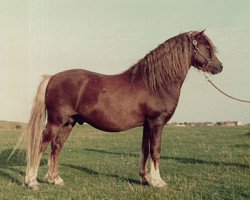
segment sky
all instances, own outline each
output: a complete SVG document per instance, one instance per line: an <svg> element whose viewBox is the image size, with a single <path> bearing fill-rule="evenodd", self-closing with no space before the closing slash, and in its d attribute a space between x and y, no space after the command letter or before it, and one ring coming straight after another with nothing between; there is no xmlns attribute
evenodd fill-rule
<svg viewBox="0 0 250 200"><path fill-rule="evenodd" d="M187 1L173 0L85 0L0 0L0 7L0 120L20 121L25 122L29 119L32 103L36 90L43 74L53 74L67 69L80 68L106 74L114 74L122 72L134 64L149 52L169 38L184 32L206 29L206 33L218 49L218 58L222 61L224 68L223 72L209 78L222 89L228 93L239 98L250 100L250 67L249 63L250 53L250 1L242 0L219 0L215 1L207 0L191 0ZM192 67L189 72L182 89L179 104L174 116L171 121L180 122L203 121L234 121L250 122L250 104L237 102L223 96L208 83L200 72Z"/></svg>

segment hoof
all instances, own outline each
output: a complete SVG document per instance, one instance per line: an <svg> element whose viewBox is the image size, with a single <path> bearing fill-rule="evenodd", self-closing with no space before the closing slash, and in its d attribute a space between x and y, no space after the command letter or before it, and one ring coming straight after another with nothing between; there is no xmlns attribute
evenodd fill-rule
<svg viewBox="0 0 250 200"><path fill-rule="evenodd" d="M161 179L157 180L158 179L151 179L150 183L148 183L154 187L158 188L162 188L167 186L166 182Z"/></svg>
<svg viewBox="0 0 250 200"><path fill-rule="evenodd" d="M54 177L51 176L47 174L45 177L46 178L48 178L48 182L52 184L54 184L62 187L65 186L63 179L58 175Z"/></svg>
<svg viewBox="0 0 250 200"><path fill-rule="evenodd" d="M33 191L37 191L41 188L40 187L38 183L32 184L30 183L28 186L28 188L32 189Z"/></svg>
<svg viewBox="0 0 250 200"><path fill-rule="evenodd" d="M59 177L58 179L54 180L54 184L61 187L64 187L65 185L64 181Z"/></svg>
<svg viewBox="0 0 250 200"><path fill-rule="evenodd" d="M150 174L146 174L145 176L141 177L140 178L141 184L144 185L150 185L157 188L162 188L167 186L166 182L161 179L155 179L150 176Z"/></svg>
<svg viewBox="0 0 250 200"><path fill-rule="evenodd" d="M151 178L149 174L147 173L146 175L142 176L140 176L140 181L142 185L150 185L149 181L150 181Z"/></svg>

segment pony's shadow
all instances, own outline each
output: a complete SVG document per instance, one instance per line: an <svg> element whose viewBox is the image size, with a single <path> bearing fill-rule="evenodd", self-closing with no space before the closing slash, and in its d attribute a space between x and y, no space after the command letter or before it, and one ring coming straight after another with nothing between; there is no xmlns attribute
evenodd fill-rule
<svg viewBox="0 0 250 200"><path fill-rule="evenodd" d="M18 149L12 154L13 150L14 149L7 149L0 152L0 177L1 177L15 183L19 185L23 185L23 177L25 176L24 167L25 165L26 167L26 158L25 154L26 154L24 150ZM45 165L47 163L46 162L43 158L41 161L41 165ZM9 155L13 154L12 155L12 156ZM41 182L43 182L42 179Z"/></svg>
<svg viewBox="0 0 250 200"><path fill-rule="evenodd" d="M248 132L243 135L245 136L250 136L250 132Z"/></svg>
<svg viewBox="0 0 250 200"><path fill-rule="evenodd" d="M110 177L115 178L122 181L127 182L131 184L141 185L141 182L138 180L123 177L116 174L99 173L98 171L95 171L91 169L81 166L78 166L70 164L62 164L60 165L64 166L74 169L78 170L84 173L86 173L90 175L95 176Z"/></svg>
<svg viewBox="0 0 250 200"><path fill-rule="evenodd" d="M1 159L0 167L21 166L25 166L26 162L24 161L26 160L25 155L25 151L20 149L17 149L13 154L12 153L13 151L13 149L5 149L7 150L3 150L0 154L0 161ZM12 156L10 156L11 154L12 154Z"/></svg>
<svg viewBox="0 0 250 200"><path fill-rule="evenodd" d="M208 161L200 159L195 158L183 157L165 156L161 156L161 159L170 160L174 160L180 163L195 164L211 165L216 166L236 167L238 168L245 169L249 169L250 167L249 165L240 163L221 162L215 161ZM116 155L121 156L121 155L126 156L135 157L139 158L139 155L137 154L126 153L118 152L114 152L102 150L94 149L83 149L81 150L88 151L104 154Z"/></svg>

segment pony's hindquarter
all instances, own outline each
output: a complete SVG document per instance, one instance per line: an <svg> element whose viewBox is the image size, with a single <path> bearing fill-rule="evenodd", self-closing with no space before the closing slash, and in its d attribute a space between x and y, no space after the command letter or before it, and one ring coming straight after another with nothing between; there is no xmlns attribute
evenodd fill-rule
<svg viewBox="0 0 250 200"><path fill-rule="evenodd" d="M40 163L41 154L40 151L43 134L45 127L46 114L45 95L46 89L51 76L47 75L45 75L38 88L37 93L34 99L33 107L31 112L30 119L25 130L21 139L20 138L20 142L24 144L26 148L27 152L26 157L27 161L27 165L25 182L31 187L38 184L36 180L37 174L37 169Z"/></svg>

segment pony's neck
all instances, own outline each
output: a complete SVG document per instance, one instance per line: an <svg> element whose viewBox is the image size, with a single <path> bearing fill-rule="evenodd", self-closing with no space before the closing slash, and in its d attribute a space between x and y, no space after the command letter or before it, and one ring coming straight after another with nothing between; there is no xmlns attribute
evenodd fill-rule
<svg viewBox="0 0 250 200"><path fill-rule="evenodd" d="M148 54L142 59L137 63L126 71L126 72L132 81L143 81L148 90L156 96L167 96L169 93L169 89L175 86L181 87L191 65L191 48L190 39L186 33L183 33L168 40L159 46Z"/></svg>

